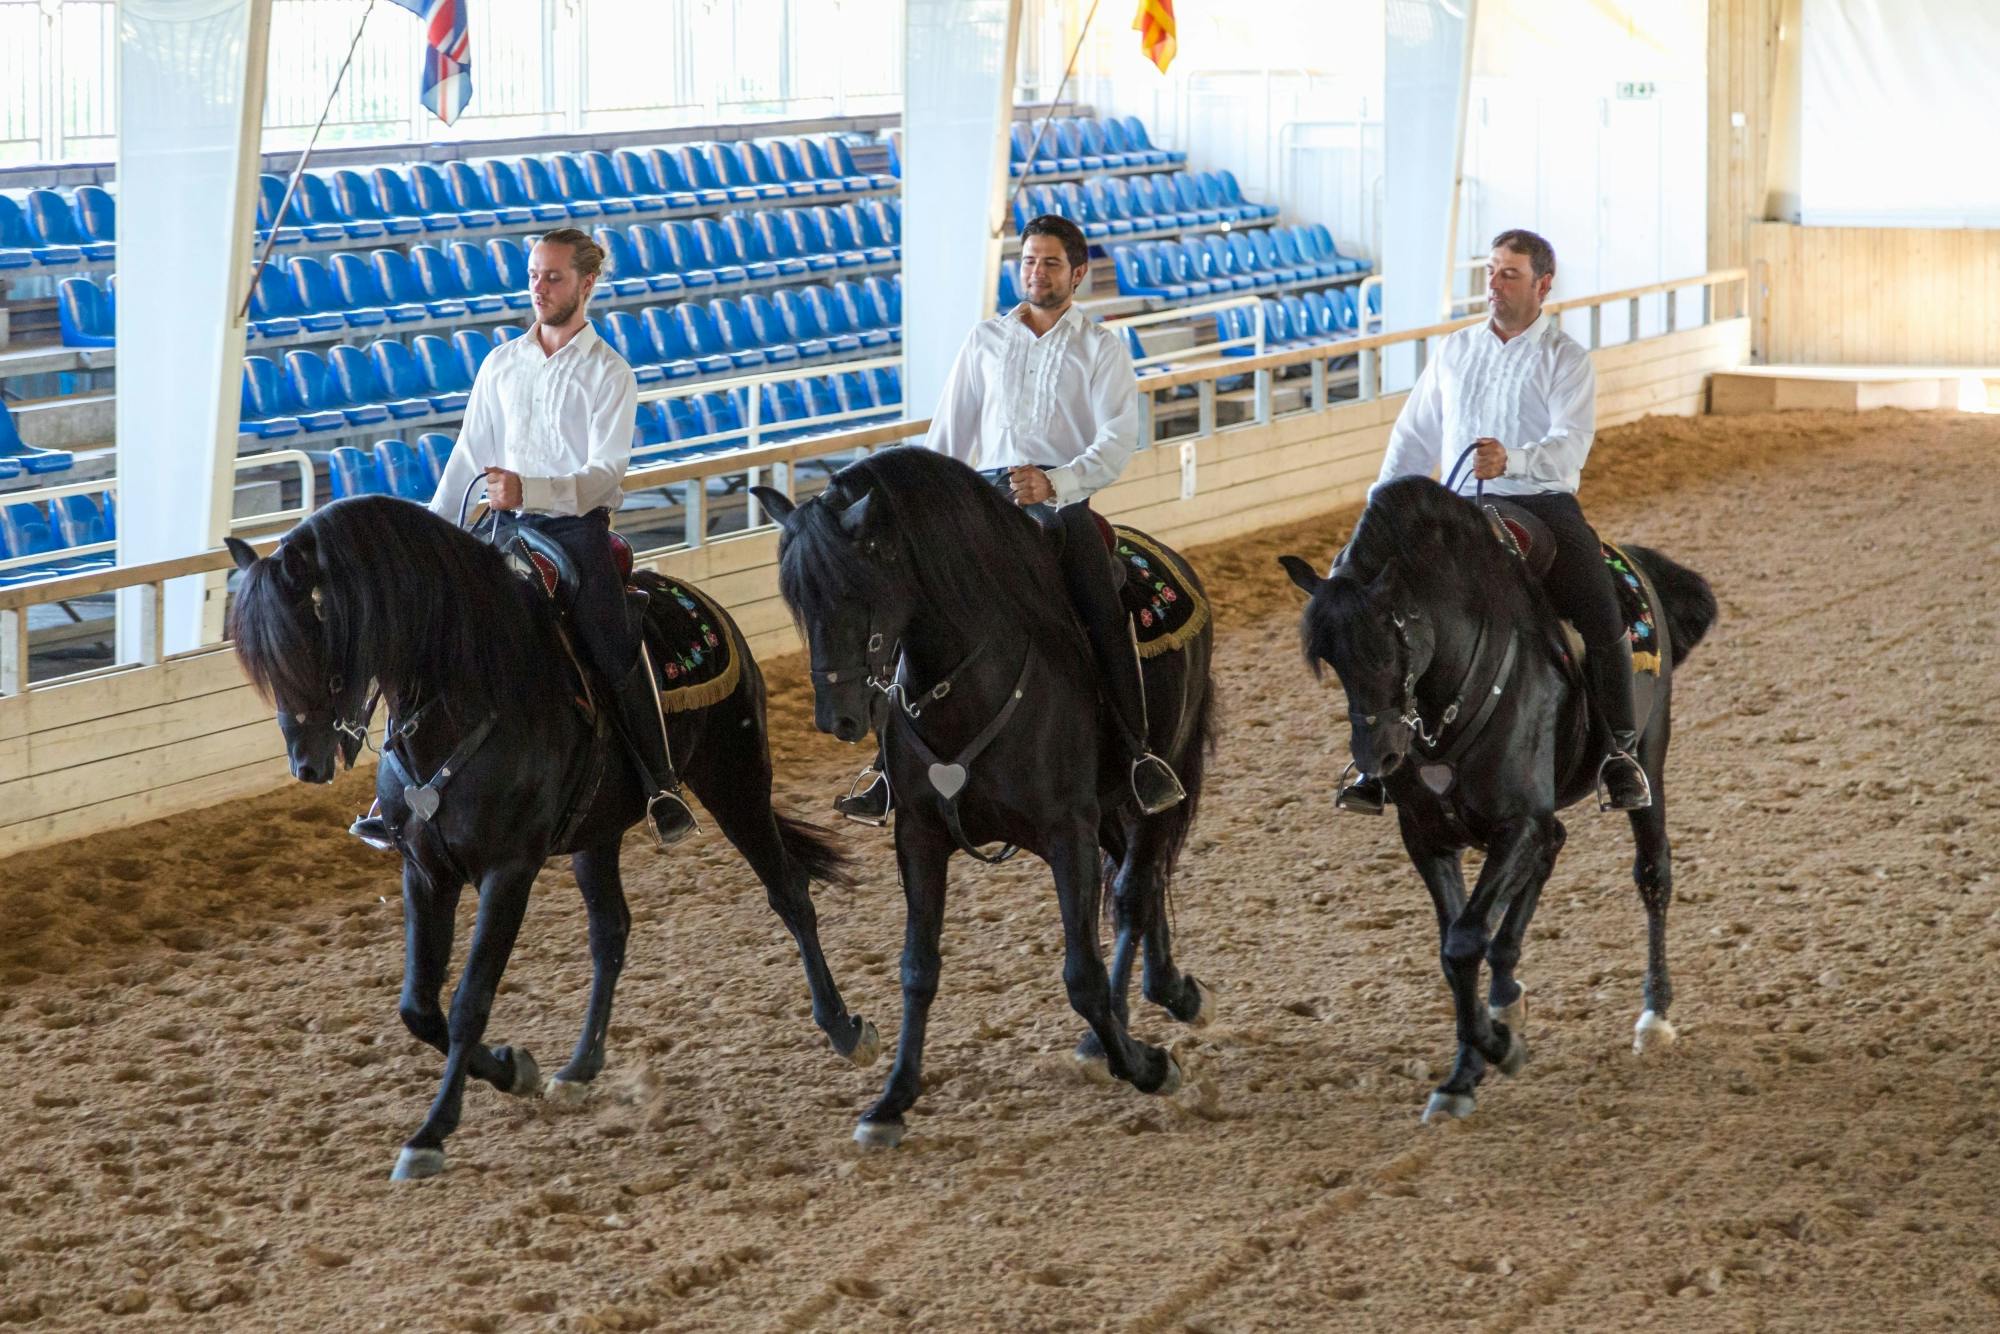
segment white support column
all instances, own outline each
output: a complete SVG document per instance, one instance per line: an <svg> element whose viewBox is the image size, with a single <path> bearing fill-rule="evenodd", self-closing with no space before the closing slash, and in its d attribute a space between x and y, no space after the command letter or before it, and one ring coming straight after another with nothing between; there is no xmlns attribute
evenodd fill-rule
<svg viewBox="0 0 2000 1334"><path fill-rule="evenodd" d="M994 313L1002 246L995 229L1003 222L1012 185L1006 167L1022 0L907 0L904 136L904 385L906 412L919 417L931 415L955 354L972 325Z"/></svg>
<svg viewBox="0 0 2000 1334"><path fill-rule="evenodd" d="M1448 318L1467 95L1478 0L1386 0L1383 285L1384 331L1421 327ZM1385 392L1398 392L1415 382L1415 358L1407 344L1385 349L1382 365Z"/></svg>
<svg viewBox="0 0 2000 1334"><path fill-rule="evenodd" d="M271 0L120 0L118 34L120 267L116 333L120 352L116 420L119 487L118 556L123 564L183 557L218 545L231 519L245 325L239 316L250 273ZM145 661L149 651L179 652L221 638L223 576L178 579L167 589L163 643L148 646L146 589L128 590L119 597L118 655L121 661Z"/></svg>

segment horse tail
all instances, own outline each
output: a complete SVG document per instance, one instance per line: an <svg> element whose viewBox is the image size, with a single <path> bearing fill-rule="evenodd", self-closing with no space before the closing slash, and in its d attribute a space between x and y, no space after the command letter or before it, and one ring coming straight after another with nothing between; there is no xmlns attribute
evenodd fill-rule
<svg viewBox="0 0 2000 1334"><path fill-rule="evenodd" d="M815 824L791 818L774 810L773 814L785 854L790 861L804 868L811 880L844 888L854 888L856 878L851 857L842 850L828 830Z"/></svg>
<svg viewBox="0 0 2000 1334"><path fill-rule="evenodd" d="M1672 665L1679 666L1712 627L1717 619L1718 607L1712 588L1706 579L1655 550L1636 546L1626 546L1626 553L1642 567L1659 595L1667 623L1672 653Z"/></svg>
<svg viewBox="0 0 2000 1334"><path fill-rule="evenodd" d="M1189 735L1189 743L1175 759L1174 767L1186 794L1183 800L1161 816L1168 822L1162 864L1163 879L1170 885L1178 857L1197 816L1207 763L1217 746L1217 727L1214 682L1204 655L1200 694Z"/></svg>

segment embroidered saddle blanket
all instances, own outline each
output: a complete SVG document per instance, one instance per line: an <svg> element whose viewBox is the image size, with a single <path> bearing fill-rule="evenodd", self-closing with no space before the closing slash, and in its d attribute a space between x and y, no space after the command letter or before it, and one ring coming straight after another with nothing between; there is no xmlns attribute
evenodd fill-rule
<svg viewBox="0 0 2000 1334"><path fill-rule="evenodd" d="M696 710L717 703L733 692L741 678L742 662L725 613L705 594L691 584L644 571L633 578L635 585L648 594L645 634L659 682L661 704L668 713Z"/></svg>
<svg viewBox="0 0 2000 1334"><path fill-rule="evenodd" d="M1660 669L1660 648L1652 590L1625 553L1613 543L1601 542L1602 551L1619 603L1621 616L1632 645L1634 673L1657 676ZM1554 557L1554 539L1546 526L1532 514L1499 498L1487 498L1482 506L1498 540L1526 563L1537 580L1545 574ZM1583 657L1581 641L1567 622L1563 623L1574 659L1580 663Z"/></svg>
<svg viewBox="0 0 2000 1334"><path fill-rule="evenodd" d="M1115 555L1126 569L1121 598L1134 623L1140 657L1148 658L1178 650L1207 625L1210 613L1204 594L1179 561L1137 529L1114 525Z"/></svg>

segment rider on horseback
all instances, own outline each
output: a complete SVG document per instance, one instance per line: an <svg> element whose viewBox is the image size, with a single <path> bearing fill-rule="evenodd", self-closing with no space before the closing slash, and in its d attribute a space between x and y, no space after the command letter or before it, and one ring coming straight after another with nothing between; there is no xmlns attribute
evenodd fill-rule
<svg viewBox="0 0 2000 1334"><path fill-rule="evenodd" d="M1084 626L1120 738L1130 757L1130 784L1142 810L1153 815L1180 802L1185 794L1171 766L1149 750L1141 670L1130 621L1117 592L1115 572L1089 510L1088 497L1118 479L1137 440L1137 385L1131 357L1120 335L1095 323L1073 304L1074 291L1088 271L1088 247L1081 229L1058 215L1042 215L1023 227L1020 277L1026 299L1010 312L975 325L953 363L925 444L981 470L1043 527L1059 530L1064 583ZM878 761L861 775L869 783L835 803L840 812L863 823L880 824L890 811L890 791Z"/></svg>
<svg viewBox="0 0 2000 1334"><path fill-rule="evenodd" d="M528 274L537 321L524 335L496 347L479 367L456 443L429 508L451 521L460 521L467 493L483 472L489 510L477 529L484 536L532 527L553 540L568 554L580 577L571 615L584 656L613 688L612 715L639 771L650 814L663 846L695 830L694 816L680 795L649 655L628 614L626 592L611 549L609 511L620 506L636 416L636 381L630 366L592 327L585 312L603 264L604 251L580 229L562 228L544 234L531 251ZM393 838L384 821L372 814L356 822L350 831L376 846L391 847Z"/></svg>
<svg viewBox="0 0 2000 1334"><path fill-rule="evenodd" d="M1609 750L1598 773L1608 809L1637 810L1652 804L1646 775L1633 753L1636 746L1630 641L1598 540L1574 498L1595 431L1595 378L1589 354L1542 309L1555 273L1555 256L1547 240L1532 232L1515 228L1494 237L1487 266L1489 320L1445 336L1416 382L1397 419L1376 486L1409 474L1435 475L1469 445L1476 446L1472 474L1457 485L1464 492L1475 480L1541 519L1555 536L1555 557L1543 583L1556 612L1574 624L1587 646L1585 680L1590 701L1609 732ZM1380 776L1360 774L1336 798L1340 808L1379 815L1387 798Z"/></svg>

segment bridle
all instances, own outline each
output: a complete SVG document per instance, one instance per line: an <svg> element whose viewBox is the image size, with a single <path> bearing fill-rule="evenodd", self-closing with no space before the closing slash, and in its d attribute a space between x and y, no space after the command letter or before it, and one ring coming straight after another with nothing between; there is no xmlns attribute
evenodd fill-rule
<svg viewBox="0 0 2000 1334"><path fill-rule="evenodd" d="M1458 717L1461 701L1456 699L1447 707L1434 730L1425 726L1415 688L1419 675L1414 666L1415 655L1406 628L1409 622L1420 618L1420 612L1391 613L1391 624L1406 664L1410 664L1403 677L1400 713L1394 721L1409 728L1419 743L1426 749L1434 749L1445 730ZM1390 711L1385 709L1364 713L1350 708L1347 713L1351 721L1365 727L1374 728Z"/></svg>

